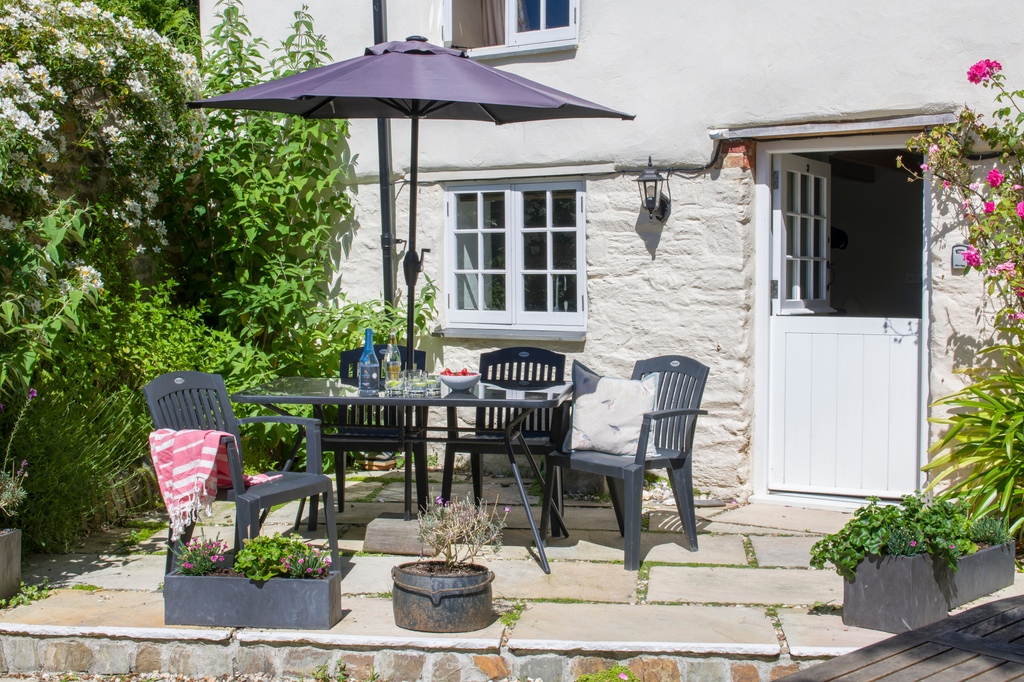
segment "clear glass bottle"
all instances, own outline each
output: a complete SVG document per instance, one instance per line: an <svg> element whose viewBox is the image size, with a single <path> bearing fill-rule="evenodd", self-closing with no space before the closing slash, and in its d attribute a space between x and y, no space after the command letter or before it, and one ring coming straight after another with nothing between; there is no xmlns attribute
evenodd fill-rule
<svg viewBox="0 0 1024 682"><path fill-rule="evenodd" d="M365 333L365 342L364 349L358 364L358 379L359 395L364 396L376 396L379 390L380 376L380 363L374 351L372 328L366 328Z"/></svg>
<svg viewBox="0 0 1024 682"><path fill-rule="evenodd" d="M397 342L395 330L391 330L389 340L384 358L382 375L385 386L385 390L390 392L391 388L398 388L400 393L401 387L401 377L402 365L400 349Z"/></svg>

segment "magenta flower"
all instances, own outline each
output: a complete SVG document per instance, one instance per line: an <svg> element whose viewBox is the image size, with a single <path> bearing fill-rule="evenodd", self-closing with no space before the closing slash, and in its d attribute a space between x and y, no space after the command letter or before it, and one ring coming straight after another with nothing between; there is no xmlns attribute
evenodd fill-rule
<svg viewBox="0 0 1024 682"><path fill-rule="evenodd" d="M1018 216L1022 219L1024 219L1024 202L1019 202L1016 207L1016 211Z"/></svg>
<svg viewBox="0 0 1024 682"><path fill-rule="evenodd" d="M997 169L993 168L987 175L987 179L990 186L994 188L999 186L1005 179L1005 175Z"/></svg>
<svg viewBox="0 0 1024 682"><path fill-rule="evenodd" d="M975 64L968 70L967 75L968 79L971 83L978 84L988 80L1002 69L1001 64L993 60L983 59Z"/></svg>
<svg viewBox="0 0 1024 682"><path fill-rule="evenodd" d="M950 186L950 182L947 180L943 180L942 185L944 189L948 189Z"/></svg>
<svg viewBox="0 0 1024 682"><path fill-rule="evenodd" d="M921 171L926 172L930 169L930 165L926 163L922 163L920 167Z"/></svg>
<svg viewBox="0 0 1024 682"><path fill-rule="evenodd" d="M972 267L980 267L982 263L980 252L972 245L969 245L963 254L965 262Z"/></svg>
<svg viewBox="0 0 1024 682"><path fill-rule="evenodd" d="M991 201L984 202L984 211L986 214L990 214L994 212L995 208L995 203Z"/></svg>
<svg viewBox="0 0 1024 682"><path fill-rule="evenodd" d="M1011 261L1007 261L996 266L996 272L1005 272L1009 274L1009 276L1015 276L1015 263Z"/></svg>
<svg viewBox="0 0 1024 682"><path fill-rule="evenodd" d="M916 547L917 543L916 540L912 540L910 543L911 548L912 547Z"/></svg>
<svg viewBox="0 0 1024 682"><path fill-rule="evenodd" d="M1018 321L1023 320L1024 320L1024 312L1019 312L1015 313L1011 313L1008 317L1009 319Z"/></svg>
<svg viewBox="0 0 1024 682"><path fill-rule="evenodd" d="M34 388L30 388L28 394L28 399L32 399L36 397L37 397L37 393L35 389Z"/></svg>
<svg viewBox="0 0 1024 682"><path fill-rule="evenodd" d="M618 678L622 680L628 680L628 675L623 672L618 674Z"/></svg>
<svg viewBox="0 0 1024 682"><path fill-rule="evenodd" d="M928 151L929 154L935 154L939 152L939 147L937 144L933 144L929 146Z"/></svg>

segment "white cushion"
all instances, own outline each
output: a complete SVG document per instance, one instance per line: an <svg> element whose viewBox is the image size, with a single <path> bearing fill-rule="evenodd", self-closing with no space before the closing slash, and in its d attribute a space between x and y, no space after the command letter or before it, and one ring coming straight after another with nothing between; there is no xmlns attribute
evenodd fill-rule
<svg viewBox="0 0 1024 682"><path fill-rule="evenodd" d="M644 413L654 410L659 378L658 373L653 373L640 380L630 380L614 377L602 377L575 360L571 371L574 385L574 396L572 426L566 442L570 450L590 450L619 455L636 455ZM647 455L655 455L653 427L648 440Z"/></svg>

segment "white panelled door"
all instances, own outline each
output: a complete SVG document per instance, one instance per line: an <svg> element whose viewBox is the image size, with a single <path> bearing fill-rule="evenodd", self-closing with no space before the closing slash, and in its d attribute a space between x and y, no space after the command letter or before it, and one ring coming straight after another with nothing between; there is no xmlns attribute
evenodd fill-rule
<svg viewBox="0 0 1024 682"><path fill-rule="evenodd" d="M919 488L920 320L903 318L849 317L833 314L828 289L830 164L791 155L774 156L772 223L773 253L773 294L770 339L771 346L768 486L771 491L864 497L870 495L894 498Z"/></svg>

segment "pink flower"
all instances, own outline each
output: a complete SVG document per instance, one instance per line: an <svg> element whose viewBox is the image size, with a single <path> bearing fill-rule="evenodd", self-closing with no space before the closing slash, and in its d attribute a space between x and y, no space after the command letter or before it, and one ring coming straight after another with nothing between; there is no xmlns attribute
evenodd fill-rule
<svg viewBox="0 0 1024 682"><path fill-rule="evenodd" d="M942 185L944 189L948 189L950 186L950 182L947 180L943 180Z"/></svg>
<svg viewBox="0 0 1024 682"><path fill-rule="evenodd" d="M939 152L939 147L937 144L933 144L929 146L928 151L929 154L934 154Z"/></svg>
<svg viewBox="0 0 1024 682"><path fill-rule="evenodd" d="M1016 295L1019 297L1024 297L1024 288L1018 287L1015 290Z"/></svg>
<svg viewBox="0 0 1024 682"><path fill-rule="evenodd" d="M1007 272L1011 276L1015 275L1015 264L1011 261L1007 261L1003 263L996 266L995 270L998 272Z"/></svg>
<svg viewBox="0 0 1024 682"><path fill-rule="evenodd" d="M986 81L1002 69L1001 64L993 60L983 59L972 66L967 73L968 80L972 83L977 84Z"/></svg>
<svg viewBox="0 0 1024 682"><path fill-rule="evenodd" d="M916 547L917 543L916 540L912 540L910 543L911 548L912 547Z"/></svg>
<svg viewBox="0 0 1024 682"><path fill-rule="evenodd" d="M509 506L505 506L507 507L504 507L504 512L507 513L511 512L511 508Z"/></svg>
<svg viewBox="0 0 1024 682"><path fill-rule="evenodd" d="M1019 202L1016 207L1016 211L1018 216L1023 219L1024 219L1024 202Z"/></svg>
<svg viewBox="0 0 1024 682"><path fill-rule="evenodd" d="M922 163L920 167L921 171L926 172L930 169L930 165L926 163Z"/></svg>
<svg viewBox="0 0 1024 682"><path fill-rule="evenodd" d="M1012 186L1012 190L1017 191L1024 189L1024 186L1017 184L1016 184Z"/></svg>
<svg viewBox="0 0 1024 682"><path fill-rule="evenodd" d="M991 201L984 202L984 211L986 214L990 214L994 212L995 208L995 203Z"/></svg>
<svg viewBox="0 0 1024 682"><path fill-rule="evenodd" d="M980 267L982 263L981 256L977 249L973 245L969 245L963 254L965 262L972 267Z"/></svg>
<svg viewBox="0 0 1024 682"><path fill-rule="evenodd" d="M1023 319L1024 319L1024 312L1018 312L1016 313L1012 313L1007 317L1011 320L1015 320L1019 321Z"/></svg>
<svg viewBox="0 0 1024 682"><path fill-rule="evenodd" d="M627 680L629 679L627 674L623 672L618 674L618 678L622 680Z"/></svg>
<svg viewBox="0 0 1024 682"><path fill-rule="evenodd" d="M1005 175L997 169L994 168L988 173L987 178L988 182L991 187L997 187L1005 180Z"/></svg>
<svg viewBox="0 0 1024 682"><path fill-rule="evenodd" d="M28 394L28 399L32 399L36 397L37 397L37 393L35 389L34 388L30 388Z"/></svg>

